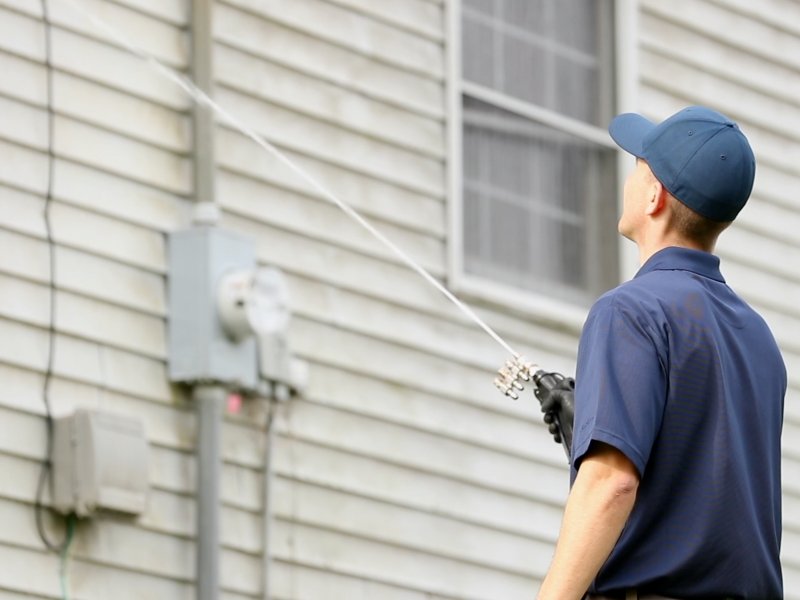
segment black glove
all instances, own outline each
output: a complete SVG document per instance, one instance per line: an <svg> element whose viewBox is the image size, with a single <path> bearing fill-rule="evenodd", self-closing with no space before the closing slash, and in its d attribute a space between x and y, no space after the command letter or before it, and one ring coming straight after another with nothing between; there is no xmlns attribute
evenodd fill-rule
<svg viewBox="0 0 800 600"><path fill-rule="evenodd" d="M541 409L544 414L544 420L555 442L563 444L569 457L572 441L572 431L574 419L574 399L575 379L556 373L546 373L539 370L534 376L535 387L534 392L541 405Z"/></svg>

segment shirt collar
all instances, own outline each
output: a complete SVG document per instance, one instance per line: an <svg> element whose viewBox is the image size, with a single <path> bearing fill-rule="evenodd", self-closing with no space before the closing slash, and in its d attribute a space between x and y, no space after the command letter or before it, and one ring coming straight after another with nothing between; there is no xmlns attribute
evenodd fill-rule
<svg viewBox="0 0 800 600"><path fill-rule="evenodd" d="M635 278L655 270L680 270L689 271L711 279L726 283L719 269L720 261L718 257L710 253L683 247L667 247L653 254L638 271Z"/></svg>

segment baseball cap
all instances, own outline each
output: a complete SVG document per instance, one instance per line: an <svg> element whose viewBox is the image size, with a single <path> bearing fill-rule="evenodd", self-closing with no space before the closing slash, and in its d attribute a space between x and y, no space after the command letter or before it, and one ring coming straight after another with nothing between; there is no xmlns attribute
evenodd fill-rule
<svg viewBox="0 0 800 600"><path fill-rule="evenodd" d="M613 140L623 149L633 155L646 161L655 176L674 197L698 213L714 221L732 221L747 202L753 187L755 172L755 158L749 143L737 124L724 115L707 107L690 105L657 125L639 114L629 113L619 115L610 122L609 132Z"/></svg>

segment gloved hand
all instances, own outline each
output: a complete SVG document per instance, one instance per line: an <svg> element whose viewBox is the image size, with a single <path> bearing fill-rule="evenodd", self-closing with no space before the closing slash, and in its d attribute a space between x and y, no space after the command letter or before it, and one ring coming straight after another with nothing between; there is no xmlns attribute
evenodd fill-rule
<svg viewBox="0 0 800 600"><path fill-rule="evenodd" d="M574 419L574 396L575 382L574 378L565 377L557 373L538 373L534 379L538 387L533 391L540 402L541 409L544 414L544 420L555 442L564 445L568 453L572 440L572 430Z"/></svg>

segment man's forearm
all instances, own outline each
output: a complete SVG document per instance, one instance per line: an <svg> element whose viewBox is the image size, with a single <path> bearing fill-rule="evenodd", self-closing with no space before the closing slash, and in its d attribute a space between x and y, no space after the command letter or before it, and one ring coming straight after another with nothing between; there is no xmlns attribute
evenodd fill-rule
<svg viewBox="0 0 800 600"><path fill-rule="evenodd" d="M580 600L612 550L620 535L633 507L638 479L632 465L623 455L614 449L606 446L584 459L568 500L553 562L539 593L538 600Z"/></svg>

